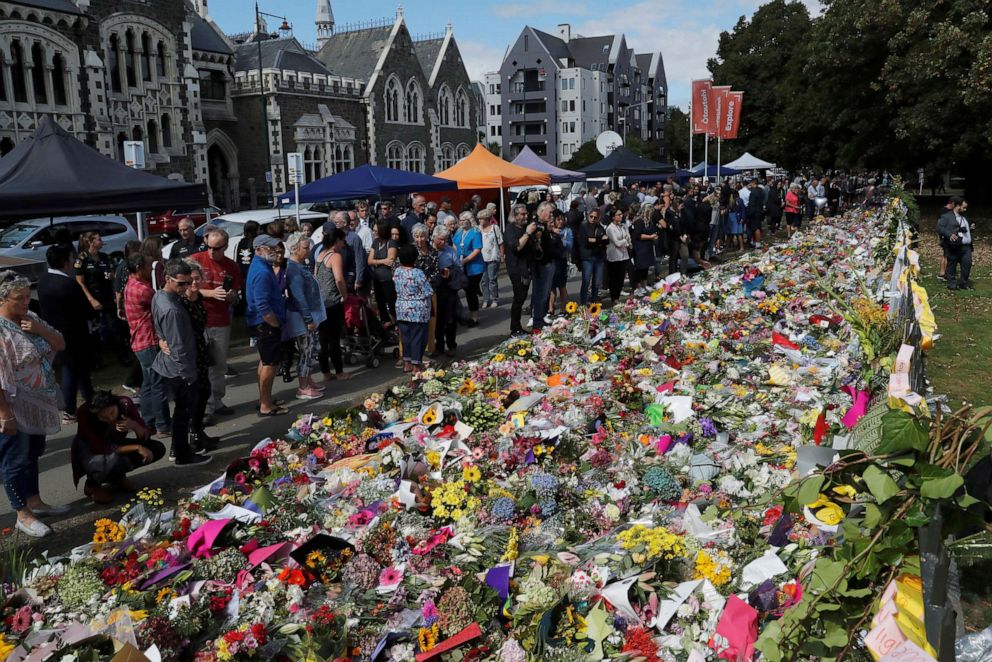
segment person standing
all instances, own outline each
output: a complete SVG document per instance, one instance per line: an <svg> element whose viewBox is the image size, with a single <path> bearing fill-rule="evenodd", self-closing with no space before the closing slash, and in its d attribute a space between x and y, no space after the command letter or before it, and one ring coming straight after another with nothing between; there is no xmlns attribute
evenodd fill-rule
<svg viewBox="0 0 992 662"><path fill-rule="evenodd" d="M437 291L441 284L441 279L437 252L433 249L429 236L429 232L426 225L422 224L413 227L413 240L418 252L415 267L424 273L434 293L431 300L431 311L428 325L425 352L430 355L435 353L435 337L438 305L437 300Z"/></svg>
<svg viewBox="0 0 992 662"><path fill-rule="evenodd" d="M210 360L207 332L207 314L201 289L204 277L201 265L190 257L184 261L191 267L190 284L181 295L181 300L189 315L192 326L195 351L196 379L195 385L196 399L192 412L188 435L190 447L197 453L205 449L213 450L219 444L219 440L207 434L205 428L207 423L206 414L207 403L211 393L211 386L209 378ZM167 341L160 340L160 345L164 351L168 351ZM174 459L174 449L170 453L170 460Z"/></svg>
<svg viewBox="0 0 992 662"><path fill-rule="evenodd" d="M373 286L379 318L384 325L394 324L396 320L395 311L396 294L393 284L392 273L395 262L399 243L391 238L392 228L383 222L376 224L376 237L367 258L367 263L372 275Z"/></svg>
<svg viewBox="0 0 992 662"><path fill-rule="evenodd" d="M187 217L179 221L178 226L180 237L178 241L173 244L170 252L169 259L184 259L204 250L203 239L196 236L194 222Z"/></svg>
<svg viewBox="0 0 992 662"><path fill-rule="evenodd" d="M658 228L651 223L650 216L654 211L646 205L642 213L637 219L630 230L632 243L634 272L636 282L634 288L642 287L647 280L649 271L655 264L655 247L659 234Z"/></svg>
<svg viewBox="0 0 992 662"><path fill-rule="evenodd" d="M426 198L422 195L418 194L413 197L411 204L411 210L406 213L401 223L402 229L400 241L402 244L409 243L412 239L412 228L416 225L423 222L427 209L427 203Z"/></svg>
<svg viewBox="0 0 992 662"><path fill-rule="evenodd" d="M124 257L114 266L113 289L115 301L115 318L114 323L115 337L119 338L124 348L121 352L130 368L122 384L123 388L132 394L137 395L140 389L142 375L140 366L133 355L127 350L128 345L126 341L130 336L130 330L127 324L124 308L123 292L130 275L129 259L132 255L140 252L143 244L137 241L127 241L124 248Z"/></svg>
<svg viewBox="0 0 992 662"><path fill-rule="evenodd" d="M101 365L100 340L115 352L121 365L126 365L128 360L126 351L122 348L116 333L117 321L113 290L113 269L109 256L102 252L103 240L97 232L84 232L79 239L79 250L74 266L77 281L81 286L94 312L94 321L95 327L92 339L94 343L91 347L92 357L97 368Z"/></svg>
<svg viewBox="0 0 992 662"><path fill-rule="evenodd" d="M536 230L534 234L534 247L535 251L532 269L533 277L533 290L531 300L531 319L534 331L539 330L545 325L555 267L554 260L561 243L559 237L553 247L551 223L555 205L547 199L538 204L536 211Z"/></svg>
<svg viewBox="0 0 992 662"><path fill-rule="evenodd" d="M223 229L212 229L205 233L204 240L205 250L190 257L202 268L203 280L199 290L206 313L206 333L209 355L209 366L208 379L210 386L209 399L206 405L206 416L210 419L214 414L221 416L231 415L235 411L223 402L226 392L226 381L225 376L231 335L232 309L241 297L242 279L239 265L225 255L229 242L229 234Z"/></svg>
<svg viewBox="0 0 992 662"><path fill-rule="evenodd" d="M191 429L197 398L197 376L195 334L189 312L182 300L182 296L192 283L192 268L182 260L170 260L166 265L164 286L152 297L152 318L156 335L166 348L158 353L152 367L164 380L175 400L174 406L171 450L170 454L175 456L177 466L189 466L207 463L211 460L210 456L196 451L191 446Z"/></svg>
<svg viewBox="0 0 992 662"><path fill-rule="evenodd" d="M566 216L558 215L552 221L553 232L560 238L560 254L554 258L555 269L551 285L551 297L549 303L549 310L554 314L557 308L559 312L563 312L568 299L567 286L569 266L569 256L573 253L574 233L572 227L567 224Z"/></svg>
<svg viewBox="0 0 992 662"><path fill-rule="evenodd" d="M90 400L93 394L89 360L90 347L87 323L92 314L92 310L78 282L69 275L71 253L63 245L51 245L46 252L46 259L49 266L46 274L38 282L38 294L41 318L60 333L65 341L65 349L58 354L58 362L61 367L61 382L63 406L62 425L74 423L78 395L81 391L84 402Z"/></svg>
<svg viewBox="0 0 992 662"><path fill-rule="evenodd" d="M499 291L498 282L499 268L504 258L504 246L502 232L497 223L493 222L493 213L487 208L479 213L480 232L482 239L482 257L484 264L484 269L481 284L483 300L482 308L499 307Z"/></svg>
<svg viewBox="0 0 992 662"><path fill-rule="evenodd" d="M152 368L160 349L152 318L152 303L154 292L151 284L153 259L150 255L140 254L129 259L130 276L124 292L125 312L131 332L131 347L142 370L142 384L140 406L142 419L162 437L171 434L172 424L164 378Z"/></svg>
<svg viewBox="0 0 992 662"><path fill-rule="evenodd" d="M602 279L606 253L606 247L609 241L605 228L599 223L600 213L599 208L592 208L587 214L587 221L581 225L575 237L576 252L582 276L580 294L580 302L582 306L599 302L599 289Z"/></svg>
<svg viewBox="0 0 992 662"><path fill-rule="evenodd" d="M806 205L807 215L810 220L814 219L816 208L816 198L818 197L819 181L815 176L810 182L806 189Z"/></svg>
<svg viewBox="0 0 992 662"><path fill-rule="evenodd" d="M342 253L345 248L345 237L344 232L335 228L322 238L322 248L315 266L315 275L325 312L325 319L318 326L320 348L318 359L325 383L334 380L342 381L351 377L344 371L341 338L344 327L344 301L348 295L344 272L344 259ZM335 371L331 374L331 362Z"/></svg>
<svg viewBox="0 0 992 662"><path fill-rule="evenodd" d="M320 342L317 327L326 320L326 315L319 284L310 270L305 267L304 262L310 252L310 239L301 233L294 233L287 238L286 246L290 256L286 266L287 276L287 286L286 323L287 335L295 341L298 354L297 371L299 386L295 396L300 399L316 399L323 396L324 388L313 380L312 373L320 351Z"/></svg>
<svg viewBox="0 0 992 662"><path fill-rule="evenodd" d="M681 199L675 198L672 205L665 210L665 218L668 232L669 260L669 274L678 273L688 276L689 266L689 232L686 227L692 216L686 213Z"/></svg>
<svg viewBox="0 0 992 662"><path fill-rule="evenodd" d="M785 196L785 200L784 211L786 219L786 226L788 237L791 239L792 234L800 229L802 218L800 197L799 194L800 188L798 184L793 183L789 187L788 191Z"/></svg>
<svg viewBox="0 0 992 662"><path fill-rule="evenodd" d="M435 330L435 357L445 354L449 357L454 357L457 349L457 315L458 291L464 285L459 280L465 281L455 250L449 243L449 230L443 225L437 225L432 238L433 247L437 253L440 281L434 292L437 297L437 318Z"/></svg>
<svg viewBox="0 0 992 662"><path fill-rule="evenodd" d="M243 228L243 235L236 247L236 260L241 276L242 284L246 281L248 270L254 256L253 240L258 235L260 225L255 221L248 221ZM243 311L245 300L242 296L239 302L239 308Z"/></svg>
<svg viewBox="0 0 992 662"><path fill-rule="evenodd" d="M403 369L405 373L418 372L422 366L426 344L432 297L434 292L425 274L415 266L418 258L418 250L412 245L404 245L399 250L399 265L394 272L395 287L397 292L397 315L404 346Z"/></svg>
<svg viewBox="0 0 992 662"><path fill-rule="evenodd" d="M970 281L970 271L972 264L972 239L971 232L973 228L963 215L967 208L967 202L957 196L953 197L954 206L950 213L945 212L938 221L938 232L946 246L947 260L947 269L945 273L948 290L967 289L975 289ZM960 276L956 275L960 264Z"/></svg>
<svg viewBox="0 0 992 662"><path fill-rule="evenodd" d="M630 232L623 226L625 213L619 208L614 208L611 213L611 223L607 226L606 231L609 242L606 247L607 272L611 302L614 306L618 303L623 289L623 285L630 259L629 251L631 246Z"/></svg>
<svg viewBox="0 0 992 662"><path fill-rule="evenodd" d="M510 335L521 335L525 333L521 324L523 306L528 294L533 273L536 252L533 235L538 231L536 223L527 223L528 215L527 205L518 204L513 207L511 221L507 226L505 236L506 249L505 254L507 272L513 288L513 296L510 312Z"/></svg>
<svg viewBox="0 0 992 662"><path fill-rule="evenodd" d="M0 272L0 474L12 508L17 514L16 528L30 537L43 537L52 533L52 529L37 518L46 516L67 514L71 509L67 506L50 506L40 498L39 474L39 460L45 451L46 435L60 431L57 385L52 364L55 353L64 350L66 346L62 335L29 310L31 281L9 270Z"/></svg>
<svg viewBox="0 0 992 662"><path fill-rule="evenodd" d="M447 218L455 216L452 210L452 203L450 197L445 196L441 198L439 207L436 212L436 216L439 222L443 224Z"/></svg>
<svg viewBox="0 0 992 662"><path fill-rule="evenodd" d="M937 228L940 246L942 250L942 254L938 279L946 279L946 274L948 258L948 252L947 239L940 231L942 221L947 217L947 229L953 229L954 223L950 222L954 219L956 207L961 203L962 197L954 195L950 197L944 207L944 210L938 220Z"/></svg>
<svg viewBox="0 0 992 662"><path fill-rule="evenodd" d="M254 241L255 257L250 267L245 289L247 299L246 322L255 341L259 357L257 372L259 396L259 415L267 417L287 414L289 410L273 401L272 388L280 358L281 328L285 321L284 299L272 267L278 257L276 251L280 243L276 238L261 234Z"/></svg>
<svg viewBox="0 0 992 662"><path fill-rule="evenodd" d="M363 200L358 203L356 207L356 221L354 230L361 240L366 253L370 251L375 237L373 230L375 222L370 213L368 202Z"/></svg>
<svg viewBox="0 0 992 662"><path fill-rule="evenodd" d="M750 238L756 248L761 248L762 230L762 224L765 211L765 195L763 189L758 186L757 179L752 179L749 186L750 192L747 204L747 227Z"/></svg>
<svg viewBox="0 0 992 662"><path fill-rule="evenodd" d="M465 289L465 295L470 317L468 327L476 327L479 322L479 303L480 287L485 269L485 261L482 254L483 250L483 236L475 226L472 212L461 212L459 219L460 227L454 234L453 242L460 264L466 275L468 283Z"/></svg>

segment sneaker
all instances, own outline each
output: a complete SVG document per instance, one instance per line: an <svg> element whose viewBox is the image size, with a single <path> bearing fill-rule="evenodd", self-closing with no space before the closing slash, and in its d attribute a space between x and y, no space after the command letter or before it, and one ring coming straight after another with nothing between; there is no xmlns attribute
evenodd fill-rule
<svg viewBox="0 0 992 662"><path fill-rule="evenodd" d="M130 397L136 396L139 392L139 390L133 387L126 384L122 384L121 387L123 389L128 393Z"/></svg>
<svg viewBox="0 0 992 662"><path fill-rule="evenodd" d="M238 377L241 374L229 365L226 368L224 377L229 379Z"/></svg>
<svg viewBox="0 0 992 662"><path fill-rule="evenodd" d="M308 389L298 389L296 392L296 399L308 400L319 399L323 394L319 391Z"/></svg>
<svg viewBox="0 0 992 662"><path fill-rule="evenodd" d="M63 504L64 505L53 506L42 508L31 508L32 513L37 517L54 516L59 516L67 514L72 510L71 506Z"/></svg>
<svg viewBox="0 0 992 662"><path fill-rule="evenodd" d="M200 465L208 463L212 460L211 456L203 453L193 453L184 460L176 460L176 466L191 466Z"/></svg>
<svg viewBox="0 0 992 662"><path fill-rule="evenodd" d="M529 318L525 323L525 326L529 328L533 326L533 319Z"/></svg>
<svg viewBox="0 0 992 662"><path fill-rule="evenodd" d="M543 319L544 325L548 325L552 324L554 320L553 319L551 315L546 315Z"/></svg>
<svg viewBox="0 0 992 662"><path fill-rule="evenodd" d="M257 338L253 336L249 338L249 346L254 349L257 345Z"/></svg>
<svg viewBox="0 0 992 662"><path fill-rule="evenodd" d="M53 531L50 527L36 519L27 524L25 524L19 520L16 523L16 529L31 537L40 538L47 536L53 533Z"/></svg>
<svg viewBox="0 0 992 662"><path fill-rule="evenodd" d="M173 462L177 461L176 460L175 450L174 446L169 448L171 449L170 450L168 456L168 461Z"/></svg>

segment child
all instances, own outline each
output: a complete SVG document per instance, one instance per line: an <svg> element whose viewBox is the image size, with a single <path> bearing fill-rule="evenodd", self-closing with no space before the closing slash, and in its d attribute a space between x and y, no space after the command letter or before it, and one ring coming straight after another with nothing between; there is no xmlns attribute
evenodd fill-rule
<svg viewBox="0 0 992 662"><path fill-rule="evenodd" d="M405 373L420 371L427 339L427 332L431 314L431 299L434 292L422 270L415 268L418 253L417 248L410 243L399 247L398 254L400 266L395 269L393 276L396 292L396 312L404 348L403 369Z"/></svg>

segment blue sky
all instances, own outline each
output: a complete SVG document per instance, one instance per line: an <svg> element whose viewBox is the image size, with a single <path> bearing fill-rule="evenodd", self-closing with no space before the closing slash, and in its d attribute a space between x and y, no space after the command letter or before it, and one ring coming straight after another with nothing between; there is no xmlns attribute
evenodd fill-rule
<svg viewBox="0 0 992 662"><path fill-rule="evenodd" d="M749 15L761 4L761 0L700 0L690 3L671 0L630 0L626 3L605 3L601 0L541 0L492 2L439 0L408 0L402 2L406 24L413 35L440 32L451 22L470 76L479 80L484 72L498 69L506 48L527 24L554 34L558 23L571 23L573 32L587 36L623 32L637 52L661 50L664 56L671 103L686 107L689 95L689 84L692 79L706 77L706 59L715 55L719 32L732 29L740 16ZM261 11L285 16L293 25L295 35L304 43L315 42L316 0L260 0ZM337 25L395 16L398 0L331 0ZM251 0L209 0L211 17L229 34L252 29L254 4ZM815 12L819 0L803 0ZM270 29L277 27L279 21L269 20Z"/></svg>

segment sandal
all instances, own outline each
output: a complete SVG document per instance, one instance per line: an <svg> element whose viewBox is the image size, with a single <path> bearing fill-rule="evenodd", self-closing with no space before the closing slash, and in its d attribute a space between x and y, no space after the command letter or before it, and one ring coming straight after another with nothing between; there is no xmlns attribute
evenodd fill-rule
<svg viewBox="0 0 992 662"><path fill-rule="evenodd" d="M67 413L63 413L61 417L61 423L64 425L69 425L74 424L78 421L75 416Z"/></svg>
<svg viewBox="0 0 992 662"><path fill-rule="evenodd" d="M286 404L285 400L278 399L274 399L273 401L273 405L278 408ZM256 404L256 411L260 411L260 404Z"/></svg>
<svg viewBox="0 0 992 662"><path fill-rule="evenodd" d="M268 412L262 412L260 409L258 412L258 417L273 417L285 415L289 413L288 409L282 406L277 405L276 408Z"/></svg>

